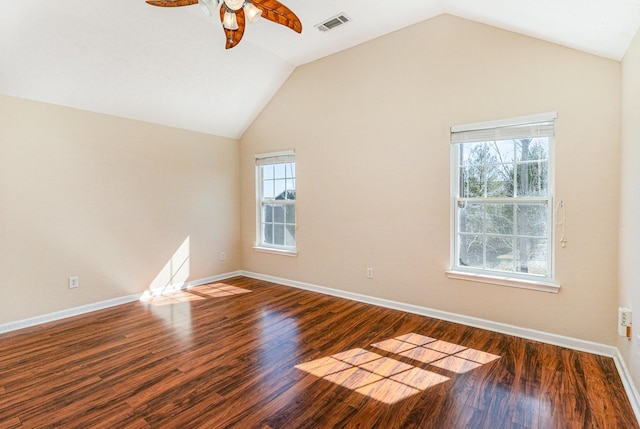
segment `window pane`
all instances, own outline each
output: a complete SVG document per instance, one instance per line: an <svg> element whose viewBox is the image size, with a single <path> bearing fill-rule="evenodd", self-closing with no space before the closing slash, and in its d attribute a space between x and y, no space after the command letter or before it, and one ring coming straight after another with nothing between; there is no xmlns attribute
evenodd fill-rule
<svg viewBox="0 0 640 429"><path fill-rule="evenodd" d="M295 205L294 205L289 204L285 206L286 219L286 223L289 224L295 224L296 218L296 212Z"/></svg>
<svg viewBox="0 0 640 429"><path fill-rule="evenodd" d="M465 234L459 234L458 239L458 262L460 266L466 266L479 268L483 268L483 235Z"/></svg>
<svg viewBox="0 0 640 429"><path fill-rule="evenodd" d="M276 164L274 165L275 173L275 178L278 179L283 179L285 178L286 170L286 164Z"/></svg>
<svg viewBox="0 0 640 429"><path fill-rule="evenodd" d="M274 175L273 169L273 165L266 165L261 167L262 169L262 175L263 179L273 179L273 173Z"/></svg>
<svg viewBox="0 0 640 429"><path fill-rule="evenodd" d="M546 160L548 160L548 155L549 138L536 138L534 139L521 139L517 140L518 150L518 154L517 161Z"/></svg>
<svg viewBox="0 0 640 429"><path fill-rule="evenodd" d="M545 276L548 274L547 264L548 258L548 248L546 239L530 238L518 238L516 241L516 272Z"/></svg>
<svg viewBox="0 0 640 429"><path fill-rule="evenodd" d="M295 190L295 179L287 179L286 182L286 189L289 190Z"/></svg>
<svg viewBox="0 0 640 429"><path fill-rule="evenodd" d="M518 164L518 196L546 196L548 192L548 162L544 161L531 161L533 162L521 163Z"/></svg>
<svg viewBox="0 0 640 429"><path fill-rule="evenodd" d="M514 186L513 164L494 164L487 166L487 197L512 197L514 194L513 184Z"/></svg>
<svg viewBox="0 0 640 429"><path fill-rule="evenodd" d="M286 193L286 199L291 200L295 200L296 198L296 191L294 190L287 190Z"/></svg>
<svg viewBox="0 0 640 429"><path fill-rule="evenodd" d="M268 204L264 204L266 205L263 205L263 221L266 223L272 223L273 221L273 206Z"/></svg>
<svg viewBox="0 0 640 429"><path fill-rule="evenodd" d="M521 204L517 206L517 215L516 219L517 227L517 234L520 235L531 236L546 237L547 233L548 212L546 203L541 203L539 204Z"/></svg>
<svg viewBox="0 0 640 429"><path fill-rule="evenodd" d="M295 238L295 226L293 225L287 225L285 231L285 245L288 246L295 246L296 243Z"/></svg>
<svg viewBox="0 0 640 429"><path fill-rule="evenodd" d="M484 167L476 165L477 166L460 167L460 196L466 198L476 198L485 197L484 192L485 188L484 183Z"/></svg>
<svg viewBox="0 0 640 429"><path fill-rule="evenodd" d="M486 268L502 271L513 271L513 236L487 236L486 241Z"/></svg>
<svg viewBox="0 0 640 429"><path fill-rule="evenodd" d="M268 199L273 199L275 195L274 192L274 184L273 180L265 180L263 183L263 198Z"/></svg>
<svg viewBox="0 0 640 429"><path fill-rule="evenodd" d="M287 178L295 178L296 176L296 167L295 163L290 163L288 164L287 165Z"/></svg>
<svg viewBox="0 0 640 429"><path fill-rule="evenodd" d="M272 224L262 224L262 242L266 244L273 244L273 233Z"/></svg>
<svg viewBox="0 0 640 429"><path fill-rule="evenodd" d="M514 208L512 204L491 204L486 206L486 215L485 220L487 233L496 234L502 234L513 235L514 231L513 224L514 223L513 212Z"/></svg>
<svg viewBox="0 0 640 429"><path fill-rule="evenodd" d="M285 199L285 180L283 179L278 179L274 181L274 193L275 199L276 199L280 200Z"/></svg>
<svg viewBox="0 0 640 429"><path fill-rule="evenodd" d="M274 211L274 222L277 223L284 223L284 207L281 205L274 205L273 209Z"/></svg>
<svg viewBox="0 0 640 429"><path fill-rule="evenodd" d="M503 140L501 141L487 142L487 163L512 163L515 159L515 140Z"/></svg>
<svg viewBox="0 0 640 429"><path fill-rule="evenodd" d="M482 204L460 203L463 205L458 209L459 217L459 231L469 233L483 233L484 229L483 227L484 223L484 212Z"/></svg>
<svg viewBox="0 0 640 429"><path fill-rule="evenodd" d="M284 239L284 232L285 228L284 225L279 225L275 224L274 226L273 224L273 244L282 246L285 244Z"/></svg>
<svg viewBox="0 0 640 429"><path fill-rule="evenodd" d="M461 145L460 148L461 157L460 164L465 166L481 164L485 162L485 145L482 141L477 143L466 143Z"/></svg>

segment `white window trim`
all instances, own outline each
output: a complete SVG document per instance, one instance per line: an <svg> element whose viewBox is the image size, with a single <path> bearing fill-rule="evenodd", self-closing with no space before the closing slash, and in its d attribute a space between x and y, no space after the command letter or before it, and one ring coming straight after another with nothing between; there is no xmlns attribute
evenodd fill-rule
<svg viewBox="0 0 640 429"><path fill-rule="evenodd" d="M544 113L523 116L511 118L474 123L452 126L451 131L452 133L485 129L506 127L551 121L557 119L557 112L548 112Z"/></svg>
<svg viewBox="0 0 640 429"><path fill-rule="evenodd" d="M286 256L290 256L294 257L298 255L298 251L296 250L291 250L272 247L268 247L255 245L253 249L258 252L267 253Z"/></svg>
<svg viewBox="0 0 640 429"><path fill-rule="evenodd" d="M560 285L554 282L540 281L533 281L505 276L497 276L452 270L447 270L446 274L448 278L453 279L469 281L511 287L533 290L552 293L559 293Z"/></svg>
<svg viewBox="0 0 640 429"><path fill-rule="evenodd" d="M288 248L276 246L269 246L261 243L261 222L262 218L261 207L261 198L262 192L261 188L263 180L258 160L269 158L288 157L295 157L295 150L287 150L283 151L273 152L259 154L255 154L255 199L256 214L255 221L255 244L253 249L258 252L287 256L298 256L297 241L297 236L296 239L296 248ZM297 214L296 215L296 232L298 223ZM295 204L297 205L297 200Z"/></svg>
<svg viewBox="0 0 640 429"><path fill-rule="evenodd" d="M293 150L288 150L284 151L272 152L269 153L255 154L254 158L257 160L262 159L269 158L286 157L295 156L295 151Z"/></svg>
<svg viewBox="0 0 640 429"><path fill-rule="evenodd" d="M457 180L452 179L454 174L458 169L457 160L454 154L456 142L451 143L451 157L450 224L450 269L445 271L448 278L511 287L554 293L558 293L561 285L555 282L555 224L554 217L555 163L555 136L551 138L549 162L549 213L548 226L550 230L549 262L550 270L549 276L538 280L533 276L519 276L516 272L513 276L506 272L504 276L499 275L498 272L484 272L472 269L466 270L460 270L455 266L456 226L456 210ZM452 134L457 133L495 128L519 126L554 120L558 117L556 111L491 121L452 126L450 130Z"/></svg>

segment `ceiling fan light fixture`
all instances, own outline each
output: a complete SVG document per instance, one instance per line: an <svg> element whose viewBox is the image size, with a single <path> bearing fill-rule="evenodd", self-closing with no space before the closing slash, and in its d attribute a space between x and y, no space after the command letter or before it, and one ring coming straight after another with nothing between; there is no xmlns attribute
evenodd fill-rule
<svg viewBox="0 0 640 429"><path fill-rule="evenodd" d="M239 27L237 21L236 15L234 11L227 9L224 14L223 22L223 26L225 29L232 30L238 30Z"/></svg>
<svg viewBox="0 0 640 429"><path fill-rule="evenodd" d="M230 9L234 11L236 11L242 8L245 2L245 0L224 0L225 5Z"/></svg>
<svg viewBox="0 0 640 429"><path fill-rule="evenodd" d="M260 17L286 27L297 33L302 33L302 23L296 14L278 0L145 0L148 5L163 7L173 7L188 6L198 4L203 12L210 17L216 16L215 22L221 22L225 35L225 49L234 48L242 40L246 26L246 21L253 22L256 18Z"/></svg>
<svg viewBox="0 0 640 429"><path fill-rule="evenodd" d="M214 6L214 0L198 0L198 2L200 6L203 13L208 16L214 16L214 14L216 10L218 5L217 6L218 1L216 0L216 4Z"/></svg>
<svg viewBox="0 0 640 429"><path fill-rule="evenodd" d="M244 6L244 11L250 23L253 23L254 20L262 15L262 11L254 5L249 1L247 1Z"/></svg>

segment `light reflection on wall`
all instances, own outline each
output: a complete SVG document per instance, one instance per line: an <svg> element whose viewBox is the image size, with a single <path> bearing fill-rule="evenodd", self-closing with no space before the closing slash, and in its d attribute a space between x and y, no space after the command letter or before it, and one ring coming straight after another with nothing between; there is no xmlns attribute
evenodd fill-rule
<svg viewBox="0 0 640 429"><path fill-rule="evenodd" d="M188 235L181 245L177 249L151 283L148 290L149 294L158 294L172 290L177 290L184 286L190 275L190 238Z"/></svg>
<svg viewBox="0 0 640 429"><path fill-rule="evenodd" d="M156 276L141 298L141 301L151 304L150 308L153 315L162 320L167 325L173 328L175 333L185 340L191 340L191 307L186 299L179 299L175 296L185 284L190 274L189 270L190 252L190 239L188 235ZM175 294L172 297L166 294Z"/></svg>
<svg viewBox="0 0 640 429"><path fill-rule="evenodd" d="M425 368L414 365L360 348L350 350L297 365L296 368L387 404L392 404L421 392L433 386L447 381L455 375L470 371L500 358L496 355L414 333L404 335L376 343L370 346L398 356L421 362ZM428 367L436 367L451 375L447 376L437 372L429 371Z"/></svg>

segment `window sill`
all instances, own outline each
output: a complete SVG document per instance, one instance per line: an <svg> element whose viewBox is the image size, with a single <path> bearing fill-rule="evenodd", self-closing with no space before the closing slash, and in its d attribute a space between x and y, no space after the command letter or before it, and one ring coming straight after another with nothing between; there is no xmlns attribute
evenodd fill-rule
<svg viewBox="0 0 640 429"><path fill-rule="evenodd" d="M559 293L560 285L550 282L541 282L514 278L503 276L493 276L481 274L450 270L445 272L448 278L462 280L485 283L510 287L533 290L551 293Z"/></svg>
<svg viewBox="0 0 640 429"><path fill-rule="evenodd" d="M266 247L254 246L253 249L258 252L268 253L282 255L287 256L296 257L298 254L297 250L289 250L273 248Z"/></svg>

